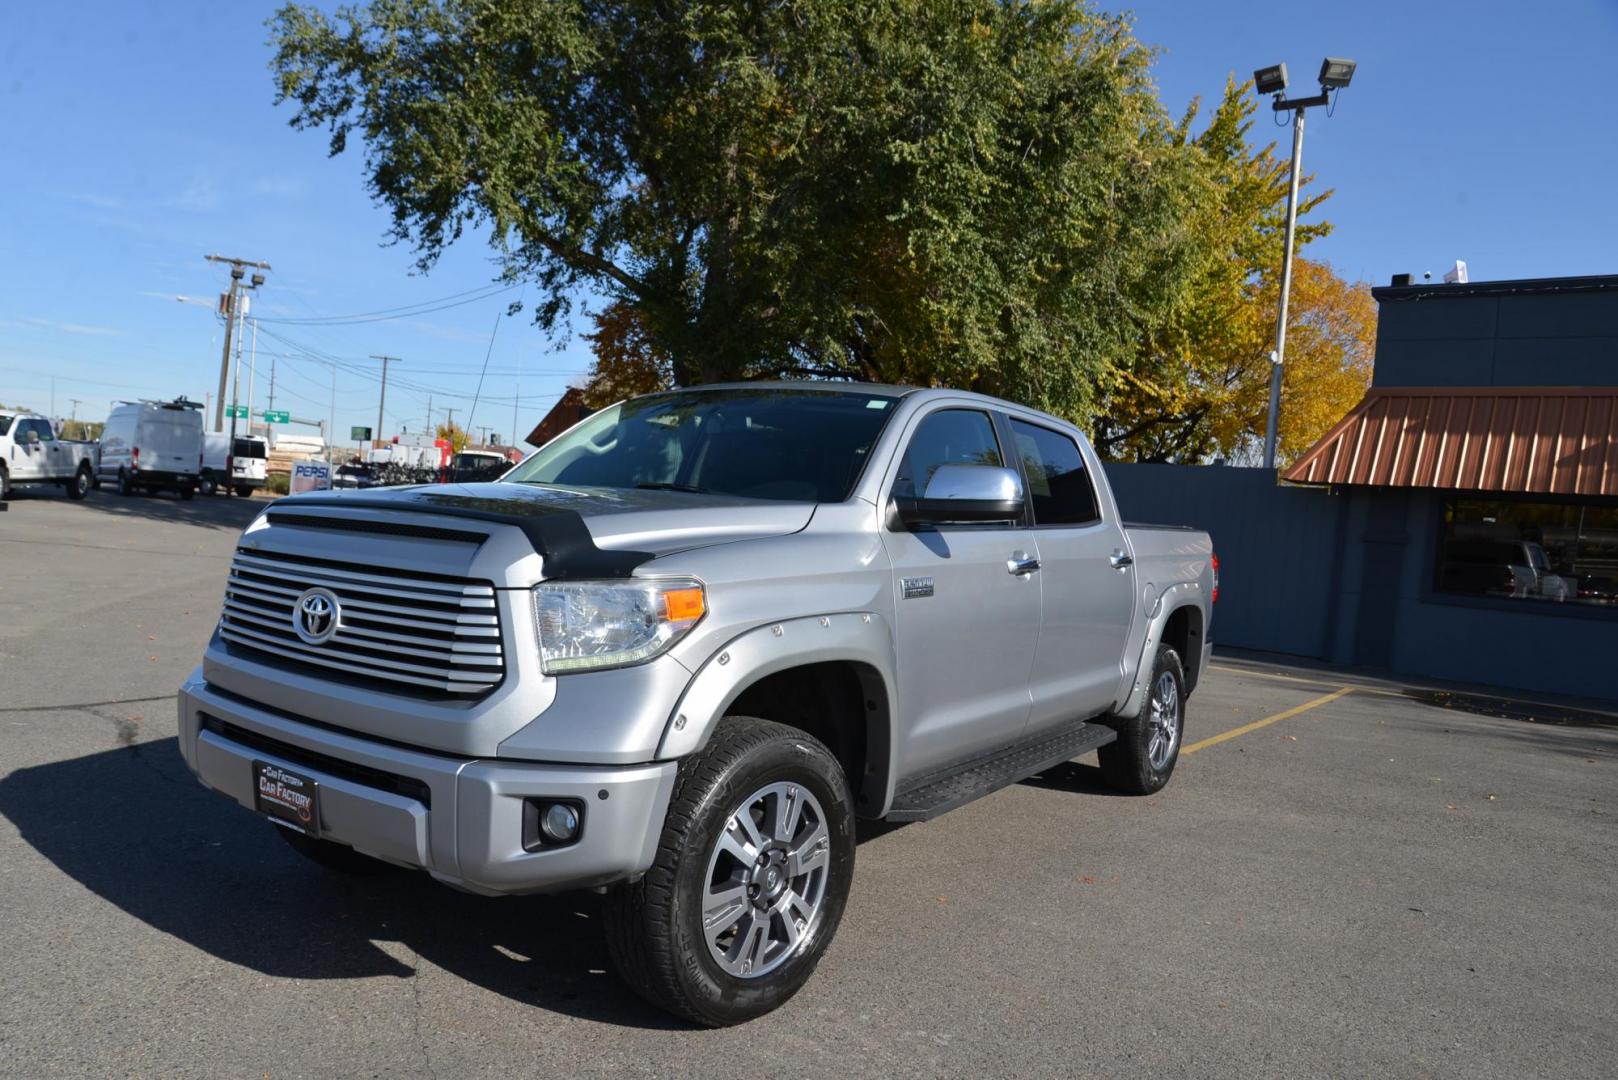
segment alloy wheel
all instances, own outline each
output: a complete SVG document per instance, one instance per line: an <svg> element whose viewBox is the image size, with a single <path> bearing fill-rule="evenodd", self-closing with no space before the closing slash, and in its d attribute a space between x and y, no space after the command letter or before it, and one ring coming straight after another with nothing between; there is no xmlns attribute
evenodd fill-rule
<svg viewBox="0 0 1618 1080"><path fill-rule="evenodd" d="M1154 684L1149 713L1150 736L1147 749L1148 761L1154 771L1161 771L1169 764L1180 737L1180 703L1178 683L1172 671L1162 671Z"/></svg>
<svg viewBox="0 0 1618 1080"><path fill-rule="evenodd" d="M743 800L727 820L710 857L702 906L703 931L713 960L728 973L739 978L758 978L780 967L815 932L827 892L830 840L824 811L815 796L803 785L780 781L761 788Z"/></svg>

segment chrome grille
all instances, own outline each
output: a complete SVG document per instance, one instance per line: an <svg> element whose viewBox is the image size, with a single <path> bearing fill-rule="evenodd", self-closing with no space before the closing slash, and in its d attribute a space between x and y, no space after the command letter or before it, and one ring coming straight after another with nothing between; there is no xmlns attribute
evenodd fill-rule
<svg viewBox="0 0 1618 1080"><path fill-rule="evenodd" d="M376 568L239 550L231 565L219 633L227 642L286 660L368 678L459 694L476 694L494 687L503 677L503 658L495 591L491 585L462 579L381 572ZM340 614L333 636L319 644L309 644L298 633L294 623L299 599L308 589L325 589L337 598Z"/></svg>

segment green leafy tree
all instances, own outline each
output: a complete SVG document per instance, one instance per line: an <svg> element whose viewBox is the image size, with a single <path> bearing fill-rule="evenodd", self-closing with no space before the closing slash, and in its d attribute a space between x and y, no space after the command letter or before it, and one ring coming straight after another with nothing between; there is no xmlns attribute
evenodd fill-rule
<svg viewBox="0 0 1618 1080"><path fill-rule="evenodd" d="M1128 20L1096 12L1078 0L809 0L788 4L630 0L377 0L330 15L291 3L271 19L279 100L292 104L294 127L325 129L337 154L356 136L365 144L367 184L424 270L469 230L487 232L507 273L540 283L539 323L556 329L583 290L629 311L644 370L663 371L674 385L759 376L821 376L954 385L1003 394L1089 422L1095 386L1138 368L1139 341L1158 332L1205 260L1198 231L1215 196L1199 155L1162 112L1149 76L1151 54L1134 39Z"/></svg>

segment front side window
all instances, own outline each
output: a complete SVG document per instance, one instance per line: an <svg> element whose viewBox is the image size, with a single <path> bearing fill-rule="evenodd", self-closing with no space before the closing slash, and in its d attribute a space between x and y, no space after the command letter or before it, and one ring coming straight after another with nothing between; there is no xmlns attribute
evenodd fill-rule
<svg viewBox="0 0 1618 1080"><path fill-rule="evenodd" d="M1094 489L1078 445L1069 435L1013 418L1011 425L1024 466L1036 525L1076 525L1092 523L1100 519Z"/></svg>
<svg viewBox="0 0 1618 1080"><path fill-rule="evenodd" d="M632 399L595 414L550 443L505 476L507 482L691 491L770 500L836 502L847 500L895 403L891 397L853 391L784 387L761 387L726 390L689 390Z"/></svg>
<svg viewBox="0 0 1618 1080"><path fill-rule="evenodd" d="M911 437L893 485L892 495L902 497L923 497L928 483L937 469L945 465L1003 466L1003 459L989 414L977 410L945 409L931 413L923 419Z"/></svg>
<svg viewBox="0 0 1618 1080"><path fill-rule="evenodd" d="M1441 593L1534 601L1618 607L1618 508L1569 503L1471 499L1446 500L1438 544L1435 587Z"/></svg>

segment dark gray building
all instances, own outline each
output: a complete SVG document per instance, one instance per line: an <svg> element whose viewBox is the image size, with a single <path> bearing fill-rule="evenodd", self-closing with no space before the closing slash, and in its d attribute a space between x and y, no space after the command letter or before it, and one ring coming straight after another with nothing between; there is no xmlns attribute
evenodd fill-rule
<svg viewBox="0 0 1618 1080"><path fill-rule="evenodd" d="M1197 524L1213 532L1224 580L1214 628L1215 641L1442 679L1618 701L1618 276L1376 288L1380 311L1373 384L1364 401L1283 474L1284 486L1265 470L1126 465L1109 468L1127 516Z"/></svg>

